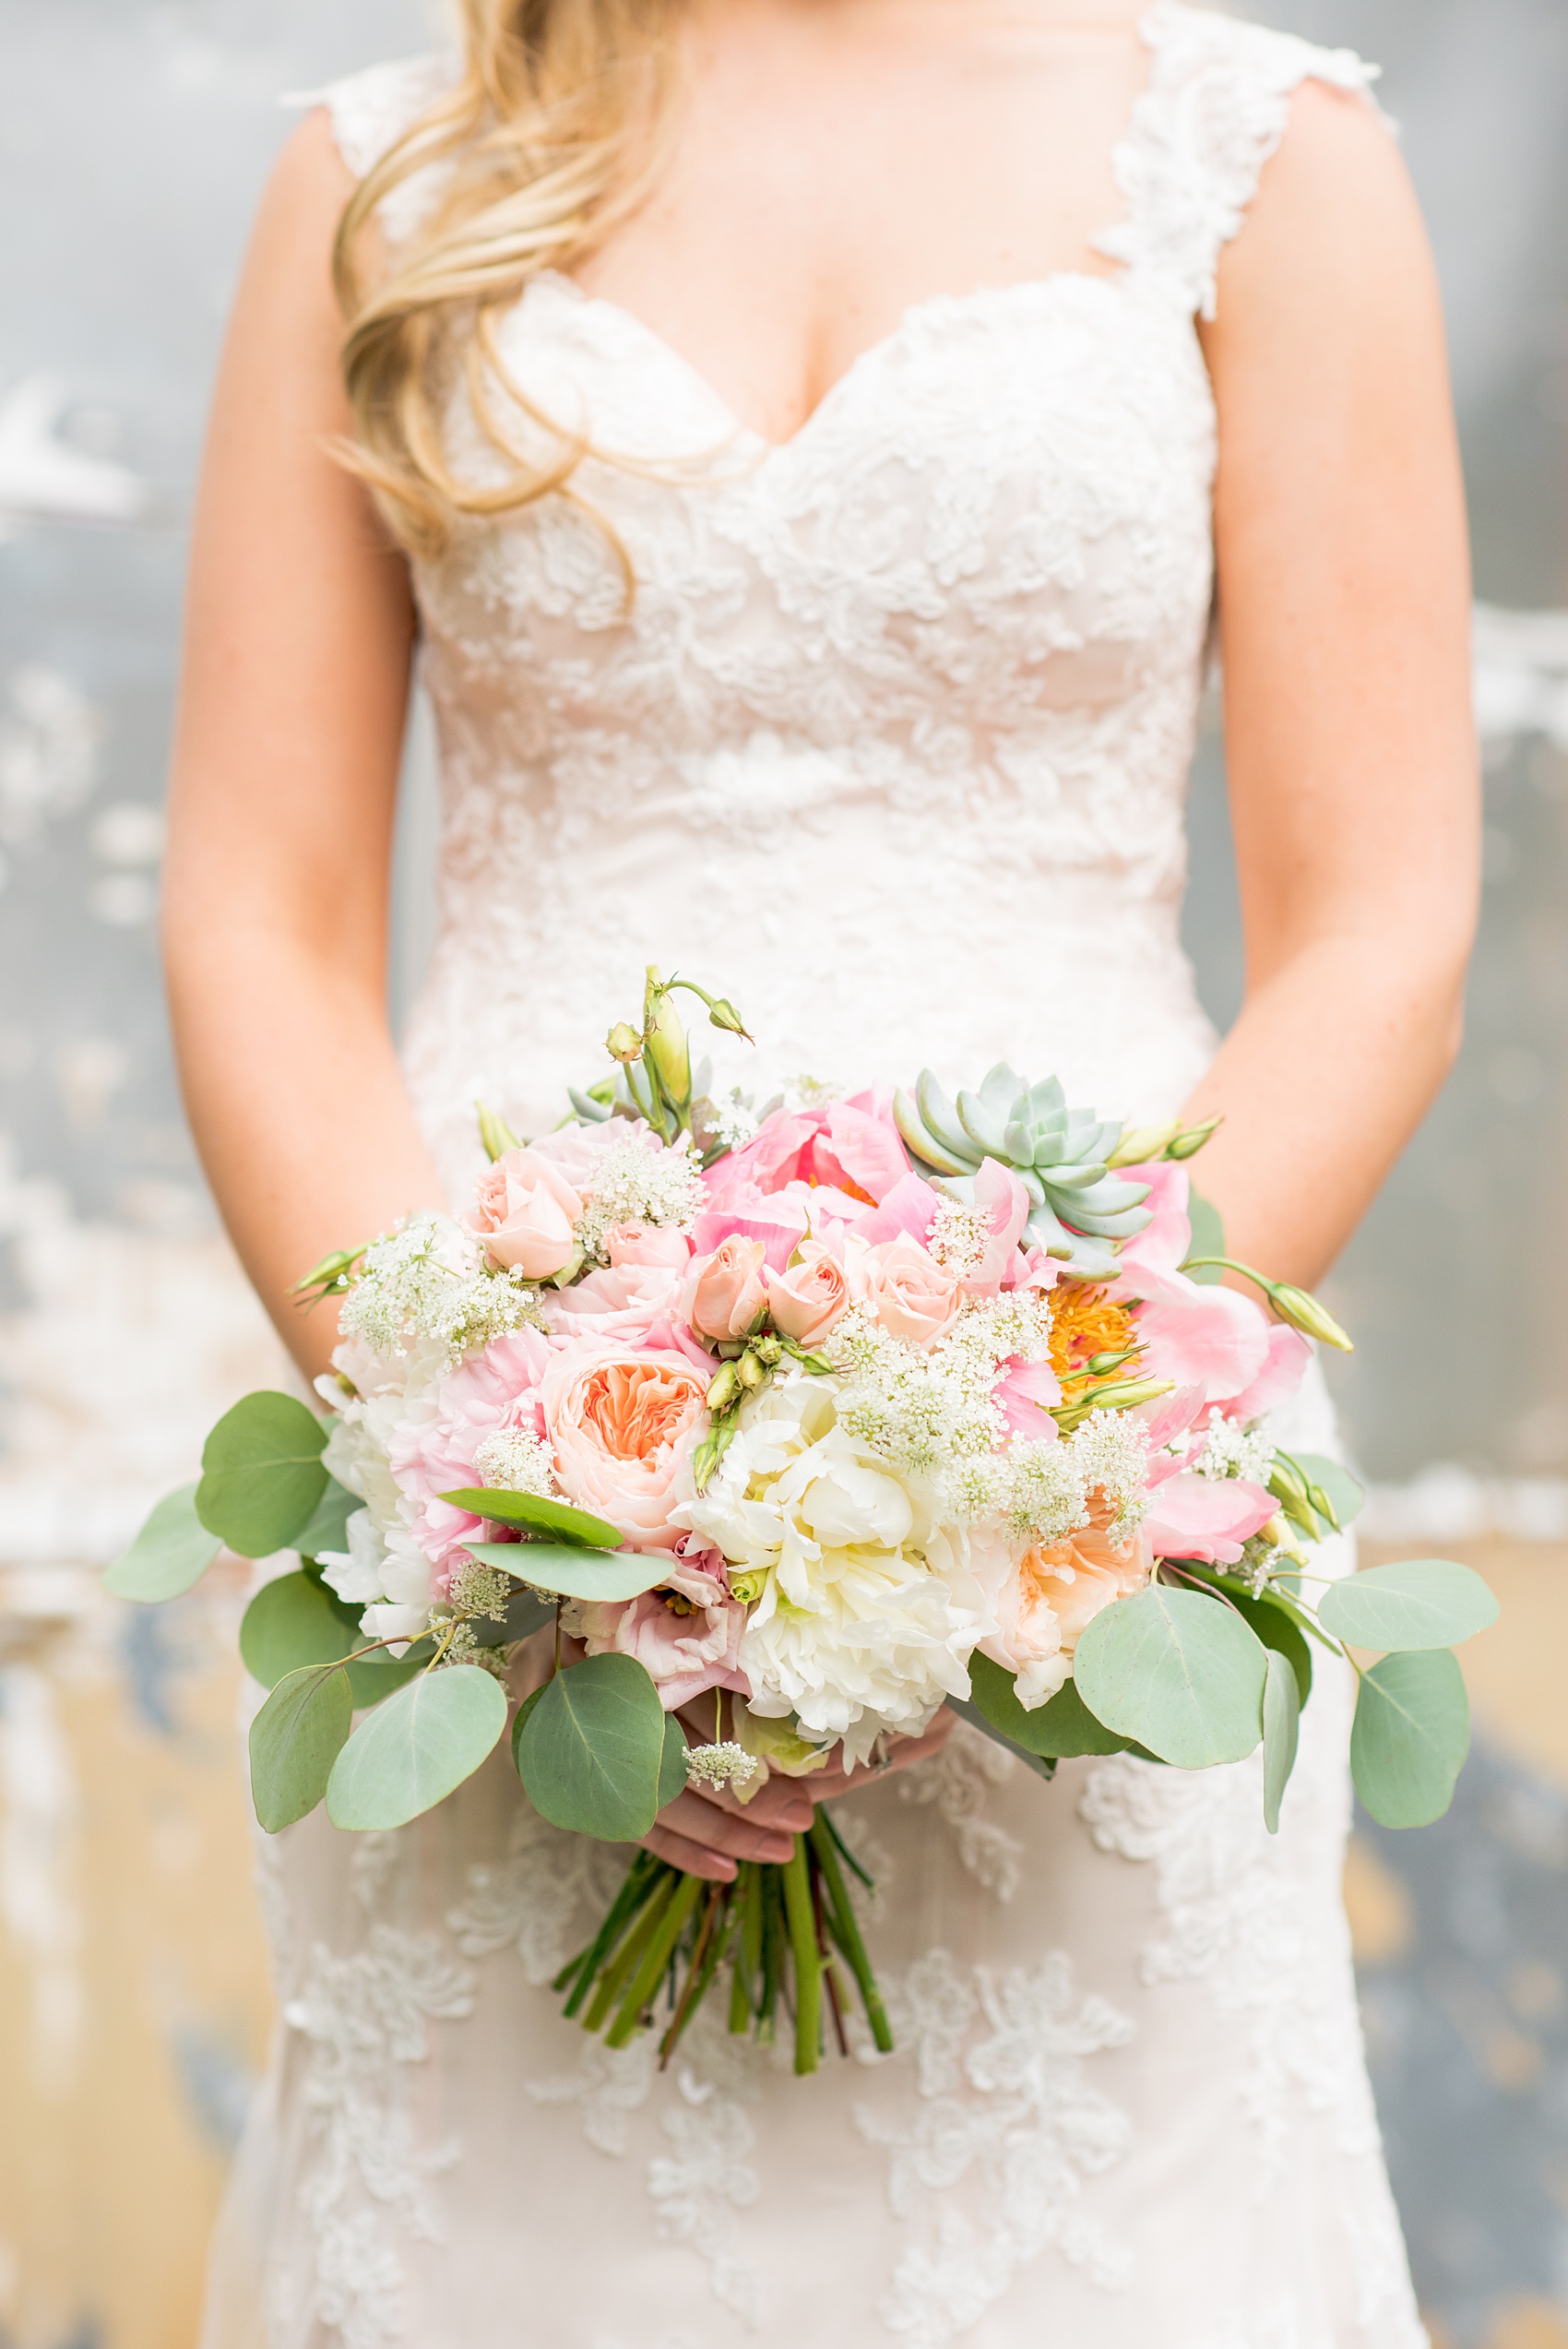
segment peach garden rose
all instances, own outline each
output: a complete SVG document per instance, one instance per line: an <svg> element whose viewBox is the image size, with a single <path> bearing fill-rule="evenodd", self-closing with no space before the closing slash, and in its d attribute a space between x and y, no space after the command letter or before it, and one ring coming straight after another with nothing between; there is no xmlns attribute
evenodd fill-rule
<svg viewBox="0 0 1568 2349"><path fill-rule="evenodd" d="M567 1499L615 1523L633 1547L672 1548L684 1530L671 1524L674 1481L706 1424L707 1377L678 1354L651 1349L606 1349L589 1352L575 1348L557 1355L540 1383L540 1401L557 1482Z"/></svg>

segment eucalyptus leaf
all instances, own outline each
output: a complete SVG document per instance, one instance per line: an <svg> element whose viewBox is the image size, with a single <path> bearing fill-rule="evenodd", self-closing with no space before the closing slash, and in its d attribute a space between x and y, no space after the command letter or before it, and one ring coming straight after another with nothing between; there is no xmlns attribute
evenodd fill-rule
<svg viewBox="0 0 1568 2349"><path fill-rule="evenodd" d="M1420 1559L1372 1568L1328 1586L1318 1604L1317 1615L1324 1627L1347 1644L1375 1651L1435 1650L1460 1644L1495 1622L1499 1610L1495 1598L1481 1578L1460 1563L1443 1559Z"/></svg>
<svg viewBox="0 0 1568 2349"><path fill-rule="evenodd" d="M1312 1691L1313 1667L1310 1645L1291 1600L1270 1585L1256 1594L1241 1589L1213 1569L1183 1562L1182 1573L1201 1580L1211 1587L1222 1590L1227 1599L1235 1606L1265 1646L1289 1661L1297 1680L1300 1704L1304 1706Z"/></svg>
<svg viewBox="0 0 1568 2349"><path fill-rule="evenodd" d="M1105 1607L1080 1634L1075 1655L1075 1678L1083 1701L1099 1720L1178 1768L1197 1769L1245 1758L1258 1745L1267 1651L1239 1611L1196 1591L1158 1585Z"/></svg>
<svg viewBox="0 0 1568 2349"><path fill-rule="evenodd" d="M585 1600L617 1601L636 1597L668 1579L672 1562L668 1552L644 1553L585 1548L575 1544L531 1542L526 1544L473 1543L464 1544L467 1554L482 1563L499 1568L536 1587L561 1595Z"/></svg>
<svg viewBox="0 0 1568 2349"><path fill-rule="evenodd" d="M347 1520L364 1506L362 1500L328 1474L327 1485L306 1524L296 1533L292 1545L303 1555L314 1558L324 1553L342 1553L347 1547Z"/></svg>
<svg viewBox="0 0 1568 2349"><path fill-rule="evenodd" d="M1361 1677L1350 1743L1351 1772L1362 1804L1374 1819L1390 1828L1425 1826L1447 1810L1469 1742L1468 1704L1462 1675L1451 1650L1440 1649L1388 1654Z"/></svg>
<svg viewBox="0 0 1568 2349"><path fill-rule="evenodd" d="M381 1704L356 1730L335 1762L327 1788L327 1813L334 1825L346 1830L390 1830L434 1807L481 1765L505 1731L508 1707L504 1688L488 1672L469 1664L425 1671Z"/></svg>
<svg viewBox="0 0 1568 2349"><path fill-rule="evenodd" d="M1035 1756L1052 1759L1083 1755L1105 1755L1128 1750L1130 1740L1105 1726L1088 1710L1072 1679L1038 1709L1026 1710L1016 1698L1015 1676L977 1651L968 1660L972 1699L983 1714L1013 1745Z"/></svg>
<svg viewBox="0 0 1568 2349"><path fill-rule="evenodd" d="M1226 1251L1223 1222L1218 1210L1190 1184L1188 1211L1192 1237L1187 1256L1191 1258L1222 1256ZM1187 1277L1200 1284L1218 1284L1223 1278L1223 1268L1206 1264L1192 1270Z"/></svg>
<svg viewBox="0 0 1568 2349"><path fill-rule="evenodd" d="M250 1602L240 1628L240 1651L246 1668L263 1687L272 1687L296 1668L342 1660L367 1643L359 1625L360 1610L337 1599L317 1573L303 1568L267 1581ZM353 1703L358 1710L374 1705L412 1678L428 1660L432 1643L423 1640L399 1660L382 1651L347 1665Z"/></svg>
<svg viewBox="0 0 1568 2349"><path fill-rule="evenodd" d="M251 1723L249 1741L253 1798L258 1822L270 1834L312 1812L326 1792L334 1764L350 1734L353 1707L348 1675L342 1668L326 1664L304 1667L281 1678Z"/></svg>
<svg viewBox="0 0 1568 2349"><path fill-rule="evenodd" d="M516 1643L555 1621L555 1601L532 1590L519 1586L512 1591L502 1618L477 1617L471 1622L474 1634L481 1644L505 1646Z"/></svg>
<svg viewBox="0 0 1568 2349"><path fill-rule="evenodd" d="M1265 1772L1264 1814L1267 1832L1277 1833L1281 1802L1297 1757L1301 1702L1298 1680L1289 1660L1277 1649L1268 1650L1262 1714Z"/></svg>
<svg viewBox="0 0 1568 2349"><path fill-rule="evenodd" d="M533 1494L483 1487L457 1489L441 1495L439 1498L493 1522L509 1524L552 1537L556 1542L615 1550L624 1540L620 1529L609 1521L553 1499Z"/></svg>
<svg viewBox="0 0 1568 2349"><path fill-rule="evenodd" d="M1056 1769L1055 1759L1043 1758L1021 1747L998 1727L973 1701L950 1696L945 1700L948 1708L1004 1751L1010 1753L1048 1783L1054 1777Z"/></svg>
<svg viewBox="0 0 1568 2349"><path fill-rule="evenodd" d="M1339 1529L1348 1528L1364 1506L1365 1494L1362 1485L1341 1462L1327 1456L1312 1453L1292 1453L1293 1457L1311 1483L1319 1486L1331 1504Z"/></svg>
<svg viewBox="0 0 1568 2349"><path fill-rule="evenodd" d="M609 1841L637 1841L649 1830L659 1809L667 1721L654 1684L643 1666L628 1656L606 1652L558 1673L548 1682L529 1713L515 1748L519 1774L533 1806L552 1824Z"/></svg>
<svg viewBox="0 0 1568 2349"><path fill-rule="evenodd" d="M193 1483L164 1496L156 1505L127 1552L106 1569L101 1578L103 1587L115 1597L147 1603L167 1601L193 1586L217 1555L221 1543L197 1516L195 1504L197 1488Z"/></svg>
<svg viewBox="0 0 1568 2349"><path fill-rule="evenodd" d="M313 1413L294 1398L273 1390L260 1390L245 1397L220 1418L207 1437L195 1505L203 1524L241 1556L263 1556L290 1546L310 1520L329 1480L320 1457L328 1432Z"/></svg>
<svg viewBox="0 0 1568 2349"><path fill-rule="evenodd" d="M663 1741L659 1768L658 1797L659 1810L674 1800L687 1787L687 1741L676 1715L671 1711L665 1711Z"/></svg>

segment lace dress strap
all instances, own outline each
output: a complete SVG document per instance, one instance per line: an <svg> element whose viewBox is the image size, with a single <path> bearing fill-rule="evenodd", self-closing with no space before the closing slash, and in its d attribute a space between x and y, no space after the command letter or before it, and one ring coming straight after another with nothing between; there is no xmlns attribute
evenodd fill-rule
<svg viewBox="0 0 1568 2349"><path fill-rule="evenodd" d="M1206 319L1215 316L1218 267L1224 245L1238 233L1265 162L1285 135L1292 93L1309 78L1368 96L1380 70L1347 49L1329 51L1290 35L1170 0L1154 0L1139 29L1151 55L1150 78L1114 159L1117 183L1129 206L1127 218L1095 239L1096 247L1146 279L1159 283Z"/></svg>
<svg viewBox="0 0 1568 2349"><path fill-rule="evenodd" d="M454 78L449 62L433 54L379 63L325 87L291 95L284 102L297 107L325 106L337 147L355 179L362 179ZM382 228L393 244L401 241L416 228L440 188L440 167L427 167L397 185L378 207Z"/></svg>

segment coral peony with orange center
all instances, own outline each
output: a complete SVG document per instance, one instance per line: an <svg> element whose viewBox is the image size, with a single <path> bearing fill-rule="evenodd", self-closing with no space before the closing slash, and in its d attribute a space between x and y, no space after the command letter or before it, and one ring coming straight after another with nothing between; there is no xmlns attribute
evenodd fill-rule
<svg viewBox="0 0 1568 2349"><path fill-rule="evenodd" d="M1064 1388L1070 1383L1081 1387L1089 1378L1086 1366L1092 1355L1121 1353L1138 1341L1135 1322L1128 1308L1110 1299L1104 1287L1063 1282L1051 1295L1050 1360ZM1131 1365L1109 1376L1125 1377Z"/></svg>

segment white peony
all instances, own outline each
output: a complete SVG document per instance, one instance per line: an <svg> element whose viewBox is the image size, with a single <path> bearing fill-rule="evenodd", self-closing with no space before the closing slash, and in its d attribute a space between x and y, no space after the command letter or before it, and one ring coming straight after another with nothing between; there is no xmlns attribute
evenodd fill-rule
<svg viewBox="0 0 1568 2349"><path fill-rule="evenodd" d="M880 1457L837 1422L832 1384L797 1373L775 1381L741 1410L739 1430L707 1493L697 1496L688 1473L673 1519L720 1549L729 1562L764 1581L742 1634L739 1660L752 1685L751 1712L766 1717L792 1715L808 1739L842 1739L849 1761L864 1761L881 1733L921 1734L947 1695L968 1695L967 1659L984 1623L983 1600L968 1568L966 1536L940 1518L938 1495L931 1482Z"/></svg>

